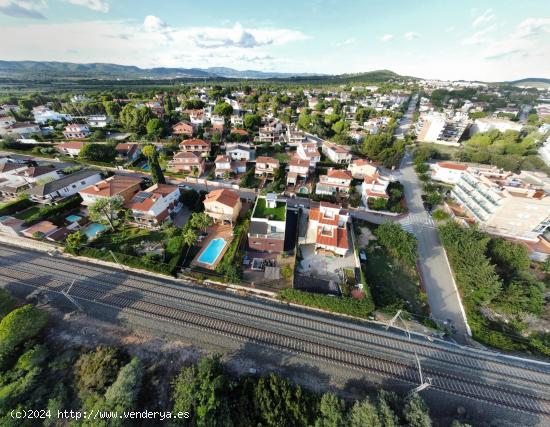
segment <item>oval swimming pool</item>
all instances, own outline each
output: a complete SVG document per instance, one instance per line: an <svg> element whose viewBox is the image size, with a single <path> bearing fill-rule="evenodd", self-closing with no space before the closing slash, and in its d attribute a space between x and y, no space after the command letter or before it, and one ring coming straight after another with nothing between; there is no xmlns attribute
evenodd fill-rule
<svg viewBox="0 0 550 427"><path fill-rule="evenodd" d="M208 245L203 251L197 260L199 262L205 264L212 265L216 260L226 245L226 241L222 238L217 238L210 241Z"/></svg>

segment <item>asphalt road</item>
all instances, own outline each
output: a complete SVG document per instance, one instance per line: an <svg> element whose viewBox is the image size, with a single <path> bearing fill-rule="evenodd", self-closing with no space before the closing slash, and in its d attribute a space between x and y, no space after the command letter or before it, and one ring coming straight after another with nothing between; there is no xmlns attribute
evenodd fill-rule
<svg viewBox="0 0 550 427"><path fill-rule="evenodd" d="M417 356L425 378L432 382L430 393L466 398L476 402L545 417L550 415L550 365L459 346L439 340L429 341L423 336L413 334L409 337L400 330L391 329L387 332L382 326L368 322L358 322L288 306L284 304L234 296L227 293L190 285L183 282L127 272L95 264L62 257L52 257L41 252L0 244L0 286L19 294L26 294L40 290L43 295L51 296L50 302L69 304L63 293L69 291L72 299L89 315L115 322L125 313L130 312L150 320L152 328L170 325L173 333L185 337L189 328L233 338L240 342L261 345L271 352L285 351L306 356L331 366L343 366L406 384L412 389L419 384L420 378L417 368ZM109 313L107 318L98 313Z"/></svg>
<svg viewBox="0 0 550 427"><path fill-rule="evenodd" d="M407 152L402 161L399 180L403 185L409 214L407 221L412 226L410 231L418 238L419 265L424 286L427 294L432 317L440 323L446 322L454 328L453 339L462 344L468 342L468 328L463 315L460 299L449 265L436 228L425 209L421 198L422 192L422 186L414 169L411 152Z"/></svg>

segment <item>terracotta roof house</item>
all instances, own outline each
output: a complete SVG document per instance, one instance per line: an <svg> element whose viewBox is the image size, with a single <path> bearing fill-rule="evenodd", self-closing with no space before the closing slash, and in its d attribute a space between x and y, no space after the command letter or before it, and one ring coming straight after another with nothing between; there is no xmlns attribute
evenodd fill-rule
<svg viewBox="0 0 550 427"><path fill-rule="evenodd" d="M57 145L56 146L55 148L63 154L67 155L71 157L77 157L80 153L81 149L85 146L85 142L79 141L68 141Z"/></svg>
<svg viewBox="0 0 550 427"><path fill-rule="evenodd" d="M319 208L312 208L309 215L308 234L313 241L316 249L322 249L331 251L342 256L346 255L350 247L347 225L349 218L349 213L341 208L337 205L325 202L321 202Z"/></svg>
<svg viewBox="0 0 550 427"><path fill-rule="evenodd" d="M187 140L183 140L179 145L180 150L183 152L192 152L200 155L204 157L207 157L211 149L211 142L200 139L189 139Z"/></svg>
<svg viewBox="0 0 550 427"><path fill-rule="evenodd" d="M358 179L363 179L367 176L373 175L379 171L377 166L373 165L371 161L364 159L355 159L348 165L348 169L351 173L353 178Z"/></svg>
<svg viewBox="0 0 550 427"><path fill-rule="evenodd" d="M238 193L229 189L218 189L212 191L208 194L203 202L205 209L205 213L206 213L217 222L227 222L233 224L235 223L242 208L242 203Z"/></svg>
<svg viewBox="0 0 550 427"><path fill-rule="evenodd" d="M180 195L180 191L177 186L166 184L156 184L143 191L139 191L125 206L130 210L130 215L131 221L139 226L146 227L158 227L164 222L170 219L175 214L181 210L182 205L179 199Z"/></svg>
<svg viewBox="0 0 550 427"><path fill-rule="evenodd" d="M463 164L447 162L437 162L437 163L430 165L431 173L431 178L434 180L450 184L454 184L458 183L463 173L468 169L467 165Z"/></svg>
<svg viewBox="0 0 550 427"><path fill-rule="evenodd" d="M215 160L215 178L224 178L227 173L233 174L237 174L246 172L246 161L235 161L231 159L228 155L218 155Z"/></svg>
<svg viewBox="0 0 550 427"><path fill-rule="evenodd" d="M182 135L192 137L194 132L194 128L193 126L190 122L186 121L181 121L176 124L172 126L172 134L176 136L180 136Z"/></svg>
<svg viewBox="0 0 550 427"><path fill-rule="evenodd" d="M325 175L319 175L319 182L316 186L316 194L325 195L348 194L351 184L353 178L351 174L348 170L342 170L330 168Z"/></svg>
<svg viewBox="0 0 550 427"><path fill-rule="evenodd" d="M306 160L310 162L310 167L315 168L316 164L321 161L321 157L316 143L307 143L299 143L297 147L296 155L301 159Z"/></svg>
<svg viewBox="0 0 550 427"><path fill-rule="evenodd" d="M168 167L170 171L177 172L183 172L192 174L196 174L196 176L200 176L204 174L205 166L205 161L203 157L192 152L183 152L183 151L175 154L172 160L168 162Z"/></svg>
<svg viewBox="0 0 550 427"><path fill-rule="evenodd" d="M137 178L122 176L118 175L114 175L102 181L98 182L79 191L79 193L83 200L82 204L84 205L89 206L101 199L119 196L127 203L140 189L141 179Z"/></svg>
<svg viewBox="0 0 550 427"><path fill-rule="evenodd" d="M373 199L380 198L385 199L389 199L389 196L387 192L388 187L390 182L389 178L382 176L377 172L370 176L366 176L363 183L361 192L362 196L362 201L365 206L368 206L368 199L373 198Z"/></svg>
<svg viewBox="0 0 550 427"><path fill-rule="evenodd" d="M322 153L327 157L334 163L338 164L351 163L352 156L349 149L333 143L327 142L329 141L324 141L322 145Z"/></svg>
<svg viewBox="0 0 550 427"><path fill-rule="evenodd" d="M34 123L28 122L16 122L2 129L1 133L24 136L41 133L40 126Z"/></svg>
<svg viewBox="0 0 550 427"><path fill-rule="evenodd" d="M22 229L23 229L23 225L25 221L11 216L0 216L0 232L6 234L12 235L13 236L17 236Z"/></svg>
<svg viewBox="0 0 550 427"><path fill-rule="evenodd" d="M308 178L310 163L308 160L304 160L296 157L289 161L288 166L287 181L287 185L297 185L300 180L304 181Z"/></svg>
<svg viewBox="0 0 550 427"><path fill-rule="evenodd" d="M260 156L256 158L255 173L256 176L273 176L276 169L280 168L280 163L278 159L273 158L265 156Z"/></svg>

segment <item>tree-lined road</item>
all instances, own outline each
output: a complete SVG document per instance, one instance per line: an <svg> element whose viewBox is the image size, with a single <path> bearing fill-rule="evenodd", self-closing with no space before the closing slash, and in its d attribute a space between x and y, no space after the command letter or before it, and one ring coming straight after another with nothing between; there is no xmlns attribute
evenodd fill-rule
<svg viewBox="0 0 550 427"><path fill-rule="evenodd" d="M433 393L466 397L485 404L493 404L541 416L550 416L550 365L461 347L437 340L431 342L413 333L409 339L402 331L386 330L379 325L365 322L354 322L331 316L327 316L277 303L239 297L171 280L130 273L73 259L48 256L43 253L1 244L0 249L0 285L17 293L39 291L52 297L50 301L57 301L70 288L70 297L90 315L103 317L97 313L109 311L108 321L123 313L130 313L172 328L174 334L185 337L188 327L209 334L220 334L243 343L255 343L276 352L281 350L313 358L319 362L367 372L414 387L418 385L419 379L415 354L419 358L425 378L431 378Z"/></svg>

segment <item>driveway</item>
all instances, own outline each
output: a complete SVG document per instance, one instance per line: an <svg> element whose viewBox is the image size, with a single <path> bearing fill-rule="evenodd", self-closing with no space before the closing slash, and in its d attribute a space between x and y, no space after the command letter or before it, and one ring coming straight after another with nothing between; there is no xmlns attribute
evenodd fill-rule
<svg viewBox="0 0 550 427"><path fill-rule="evenodd" d="M446 255L441 243L438 232L430 217L424 209L421 197L422 191L422 185L414 170L411 153L407 151L402 161L401 168L401 176L400 180L404 187L404 191L410 215L406 218L408 229L418 238L419 264L422 278L429 302L432 317L440 324L445 321L450 322L455 329L453 338L462 345L468 341L468 327L464 317L460 299Z"/></svg>
<svg viewBox="0 0 550 427"><path fill-rule="evenodd" d="M299 266L299 271L305 275L316 278L324 278L329 280L333 280L340 284L341 279L338 274L338 270L346 268L355 268L355 260L354 255L351 250L345 257L343 257L323 253L315 254L315 246L312 244L300 245L301 253L303 258Z"/></svg>

